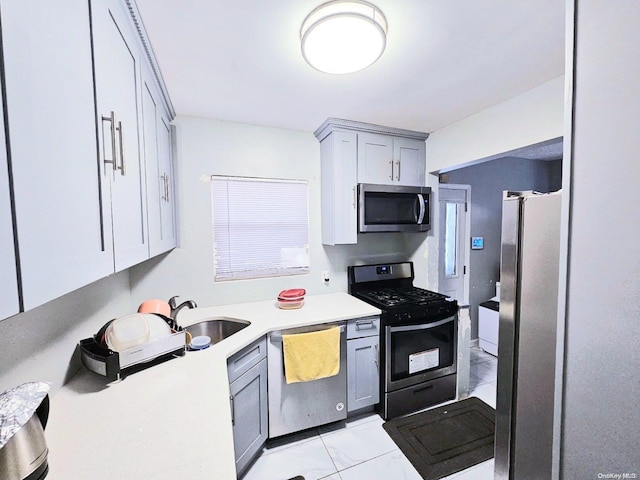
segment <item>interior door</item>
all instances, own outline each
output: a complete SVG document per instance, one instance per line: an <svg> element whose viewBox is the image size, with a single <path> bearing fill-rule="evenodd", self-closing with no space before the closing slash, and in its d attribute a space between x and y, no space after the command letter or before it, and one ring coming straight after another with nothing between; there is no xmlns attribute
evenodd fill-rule
<svg viewBox="0 0 640 480"><path fill-rule="evenodd" d="M467 272L466 259L468 246L466 241L467 235L467 225L469 186L446 185L439 188L440 229L439 252L439 292L455 298L461 304L468 304L465 279Z"/></svg>

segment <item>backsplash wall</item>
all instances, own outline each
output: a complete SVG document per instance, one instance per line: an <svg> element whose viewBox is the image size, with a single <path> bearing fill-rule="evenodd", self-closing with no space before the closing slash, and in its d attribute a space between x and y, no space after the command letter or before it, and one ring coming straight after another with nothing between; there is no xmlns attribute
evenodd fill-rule
<svg viewBox="0 0 640 480"><path fill-rule="evenodd" d="M29 381L49 381L53 383L51 393L55 393L63 384L65 380L82 367L76 349L78 341L95 334L102 325L111 319L131 313L133 308L129 287L129 273L125 271L100 280L32 310L0 321L0 392Z"/></svg>

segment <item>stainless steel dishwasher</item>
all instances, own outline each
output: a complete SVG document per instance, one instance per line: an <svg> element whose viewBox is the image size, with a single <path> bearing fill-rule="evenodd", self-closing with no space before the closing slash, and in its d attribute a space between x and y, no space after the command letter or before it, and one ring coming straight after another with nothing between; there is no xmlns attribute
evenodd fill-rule
<svg viewBox="0 0 640 480"><path fill-rule="evenodd" d="M273 438L321 425L345 419L347 414L346 335L346 322L331 323L271 332L268 336L268 385L269 437ZM285 378L283 347L282 335L305 333L324 330L336 326L340 326L340 372L334 376L311 381L287 384Z"/></svg>

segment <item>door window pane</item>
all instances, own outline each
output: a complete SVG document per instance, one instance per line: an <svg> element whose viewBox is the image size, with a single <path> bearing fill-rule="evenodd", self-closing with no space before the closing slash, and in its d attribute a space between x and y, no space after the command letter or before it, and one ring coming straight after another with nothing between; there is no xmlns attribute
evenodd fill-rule
<svg viewBox="0 0 640 480"><path fill-rule="evenodd" d="M457 230L458 224L458 212L459 204L455 203L445 203L445 237L444 252L445 276L453 276L457 275L457 238L458 234Z"/></svg>

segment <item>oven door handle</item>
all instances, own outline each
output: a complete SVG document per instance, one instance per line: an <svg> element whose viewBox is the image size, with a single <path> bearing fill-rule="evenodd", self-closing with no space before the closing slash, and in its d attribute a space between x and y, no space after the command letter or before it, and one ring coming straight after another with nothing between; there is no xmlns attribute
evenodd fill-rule
<svg viewBox="0 0 640 480"><path fill-rule="evenodd" d="M388 327L391 333L400 332L412 331L417 330L422 330L434 328L445 324L454 321L456 317L449 317L449 318L436 322L426 324L422 324L403 326L392 326Z"/></svg>

